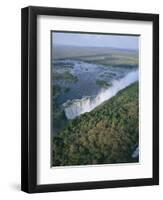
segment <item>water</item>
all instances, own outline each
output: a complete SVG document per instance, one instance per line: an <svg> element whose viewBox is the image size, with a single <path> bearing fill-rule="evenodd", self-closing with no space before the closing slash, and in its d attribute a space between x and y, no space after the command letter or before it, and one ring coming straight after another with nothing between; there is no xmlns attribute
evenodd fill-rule
<svg viewBox="0 0 163 200"><path fill-rule="evenodd" d="M132 154L132 158L137 158L139 155L139 147L136 147L136 148Z"/></svg>
<svg viewBox="0 0 163 200"><path fill-rule="evenodd" d="M115 95L121 90L138 80L138 69L131 69L123 67L116 67L106 66L98 64L85 62L76 60L71 60L65 59L67 60L56 60L53 64L52 73L62 73L67 72L71 74L76 77L76 81L72 81L64 79L57 79L56 81L54 78L52 82L54 87L58 86L61 88L58 95L56 99L57 103L64 109L65 115L68 119L73 119L78 116L86 112L89 112L102 103ZM97 81L102 81L107 84L99 85ZM64 88L68 88L67 90Z"/></svg>
<svg viewBox="0 0 163 200"><path fill-rule="evenodd" d="M52 82L54 86L54 87L58 85L62 88L70 88L69 92L65 92L64 89L61 90L57 100L58 103L61 104L65 103L67 100L80 99L84 97L85 96L94 96L98 94L101 90L102 88L95 82L98 80L102 80L108 82L106 83L111 83L111 81L116 79L117 80L123 77L130 70L123 68L114 68L110 66L110 67L97 64L89 63L81 61L73 60L69 60L65 59L67 60L56 61L54 62L53 67L53 73L63 73L67 71L76 77L77 77L78 81L67 81L63 79L59 80L53 80Z"/></svg>
<svg viewBox="0 0 163 200"><path fill-rule="evenodd" d="M131 84L138 80L138 70L136 70L131 72L130 72L124 77L119 80L114 80L112 81L112 85L111 87L107 89L103 89L100 93L95 96L90 96L84 97L80 99L75 99L71 101L69 100L65 103L63 105L66 117L69 119L73 119L78 116L84 113L89 112L105 101L116 95L119 91L125 88Z"/></svg>

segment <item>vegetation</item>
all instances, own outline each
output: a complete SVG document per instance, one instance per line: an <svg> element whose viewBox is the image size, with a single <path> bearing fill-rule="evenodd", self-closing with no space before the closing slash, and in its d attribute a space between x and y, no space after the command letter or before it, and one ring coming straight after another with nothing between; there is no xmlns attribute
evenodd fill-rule
<svg viewBox="0 0 163 200"><path fill-rule="evenodd" d="M121 56L121 54L117 54L113 53L112 54L104 55L101 59L101 56L96 56L95 60L93 56L90 60L90 57L81 58L83 59L81 60L91 63L98 64L110 67L110 66L114 67L118 67L131 69L139 67L138 66L138 57L137 57L134 55L126 54L125 56Z"/></svg>
<svg viewBox="0 0 163 200"><path fill-rule="evenodd" d="M55 100L57 97L58 97L61 90L61 87L58 85L56 85L52 87L52 95Z"/></svg>
<svg viewBox="0 0 163 200"><path fill-rule="evenodd" d="M121 91L116 95L116 96L102 104L92 111L88 113L82 115L69 122L61 132L57 135L53 137L52 154L52 162L54 166L82 165L91 164L120 163L137 162L139 158L132 158L132 154L138 145L138 132L139 128L138 119L138 82Z"/></svg>
<svg viewBox="0 0 163 200"><path fill-rule="evenodd" d="M57 99L61 91L63 91L65 93L69 91L71 89L67 87L61 87L58 85L56 85L52 87L52 98L53 96L52 101L52 118L54 122L53 126L53 130L55 133L56 135L62 128L63 127L64 127L67 122L67 121L64 114L63 108L57 103Z"/></svg>
<svg viewBox="0 0 163 200"><path fill-rule="evenodd" d="M63 87L64 93L70 92L68 91L72 90L68 87L65 87L64 89Z"/></svg>
<svg viewBox="0 0 163 200"><path fill-rule="evenodd" d="M77 82L78 80L77 76L76 76L72 74L68 71L65 71L61 73L57 72L56 71L53 75L53 80L65 80L71 82Z"/></svg>
<svg viewBox="0 0 163 200"><path fill-rule="evenodd" d="M111 86L112 84L107 82L103 80L96 80L96 85L98 85L100 87L107 88Z"/></svg>
<svg viewBox="0 0 163 200"><path fill-rule="evenodd" d="M138 51L134 50L121 49L117 49L104 47L86 47L64 46L59 46L52 48L52 59L74 59L84 61L86 62L99 64L107 66L121 67L134 68L138 66L138 62L139 58Z"/></svg>

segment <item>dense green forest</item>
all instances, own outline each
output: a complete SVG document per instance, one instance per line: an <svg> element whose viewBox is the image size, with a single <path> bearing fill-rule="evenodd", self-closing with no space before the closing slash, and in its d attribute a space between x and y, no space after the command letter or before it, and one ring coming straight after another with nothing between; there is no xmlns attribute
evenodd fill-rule
<svg viewBox="0 0 163 200"><path fill-rule="evenodd" d="M115 96L111 99L105 102L90 112L82 115L69 122L65 127L60 133L53 137L52 150L52 164L55 166L82 165L96 164L115 163L137 162L139 158L132 158L132 154L137 146L139 141L138 136L139 126L138 111L138 83L135 83L121 91Z"/></svg>

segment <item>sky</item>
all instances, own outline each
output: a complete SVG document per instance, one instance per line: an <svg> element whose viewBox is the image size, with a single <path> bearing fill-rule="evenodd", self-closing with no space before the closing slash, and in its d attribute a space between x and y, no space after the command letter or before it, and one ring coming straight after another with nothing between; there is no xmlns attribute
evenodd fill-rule
<svg viewBox="0 0 163 200"><path fill-rule="evenodd" d="M86 46L95 47L109 47L127 49L138 49L138 43L139 45L138 39L139 41L139 36L135 36L119 35L93 34L74 33L67 32L53 32L52 35L52 39L53 45L64 45L79 46L83 46L88 47Z"/></svg>

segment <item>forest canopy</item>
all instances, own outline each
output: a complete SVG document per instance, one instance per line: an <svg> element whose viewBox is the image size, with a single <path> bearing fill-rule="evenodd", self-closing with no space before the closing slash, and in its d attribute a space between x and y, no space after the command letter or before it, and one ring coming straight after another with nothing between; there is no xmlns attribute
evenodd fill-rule
<svg viewBox="0 0 163 200"><path fill-rule="evenodd" d="M83 114L68 123L66 127L62 130L57 135L53 136L52 151L52 165L56 166L81 165L113 163L120 163L137 162L139 158L133 158L132 155L134 151L138 146L139 136L138 132L139 130L139 123L138 114L139 110L138 93L138 82L128 87L121 91L115 96L111 99L105 102L96 108L92 111L88 113Z"/></svg>

